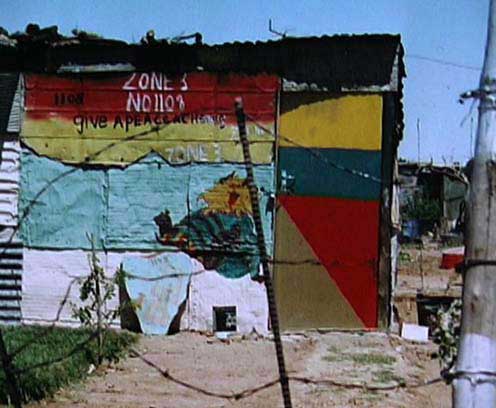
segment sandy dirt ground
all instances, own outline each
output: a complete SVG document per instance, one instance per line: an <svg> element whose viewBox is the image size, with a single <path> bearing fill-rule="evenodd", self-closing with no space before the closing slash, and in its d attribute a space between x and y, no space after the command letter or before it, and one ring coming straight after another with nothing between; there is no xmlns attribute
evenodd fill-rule
<svg viewBox="0 0 496 408"><path fill-rule="evenodd" d="M334 332L326 333L309 332L284 336L286 360L290 375L318 379L330 379L347 384L367 383L371 385L385 386L403 383L412 384L437 377L439 373L438 361L430 357L436 348L432 343L416 344L403 340L397 336L380 333L352 333ZM146 358L178 379L210 391L225 393L234 393L263 384L277 378L277 367L273 343L270 339L253 336L249 338L236 338L227 342L196 333L182 333L172 336L142 337L136 348ZM59 392L53 399L28 405L32 407L73 408L106 407L110 408L143 407L149 408L184 407L198 408L217 407L282 407L279 384L248 397L237 401L208 396L167 380L137 357L129 357L113 367L105 367L92 374L87 381ZM293 407L450 407L450 387L442 383L416 388L402 388L384 391L372 391L359 388L338 387L327 384L307 384L291 381Z"/></svg>
<svg viewBox="0 0 496 408"><path fill-rule="evenodd" d="M285 355L290 376L309 378L315 380L329 379L344 384L352 384L356 387L334 386L327 383L313 384L291 381L293 407L451 407L451 388L442 382L416 388L402 387L380 391L374 391L355 386L363 384L387 388L396 384L416 384L439 377L439 363L432 355L437 347L431 343L411 343L397 336L380 333L312 332L284 336ZM225 342L211 336L185 332L172 336L142 336L136 348L143 357L181 381L214 393L232 394L264 384L277 378L277 366L273 342L269 339L257 336L237 337ZM279 384L240 400L227 399L206 395L168 380L138 357L130 357L113 366L101 368L84 382L61 391L52 399L28 405L32 408L43 406L51 408L88 408L93 407L116 408L138 407L153 408L189 407L193 408L226 407L283 407ZM406 305L414 304L416 293L458 294L461 289L459 275L454 271L440 269L441 249L433 245L421 249L411 246L402 248L396 290L397 297L413 298ZM409 312L404 304L400 309L402 314L416 322L416 307Z"/></svg>

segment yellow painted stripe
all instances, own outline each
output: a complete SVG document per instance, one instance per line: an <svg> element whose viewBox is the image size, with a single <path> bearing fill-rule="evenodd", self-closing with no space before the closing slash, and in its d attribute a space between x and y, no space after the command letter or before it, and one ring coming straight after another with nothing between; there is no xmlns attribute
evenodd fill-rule
<svg viewBox="0 0 496 408"><path fill-rule="evenodd" d="M335 148L369 150L380 150L382 137L382 97L378 95L354 95L330 99L320 102L302 105L295 109L282 114L280 120L280 147L295 147L295 144L306 147ZM284 137L290 138L294 143L284 139Z"/></svg>
<svg viewBox="0 0 496 408"><path fill-rule="evenodd" d="M217 163L226 162L243 163L244 159L237 127L228 125L223 128L209 124L171 124L158 130L147 133L148 127L133 127L127 131L109 127L97 130L89 129L82 134L77 133L76 128L69 121L57 119L46 120L27 120L24 124L21 136L24 143L39 154L69 164L88 163L106 165L128 165L154 151L173 164L180 164L192 162L200 162ZM253 124L247 128L249 139L252 143L251 150L253 162L257 164L270 164L273 160L273 135L258 131ZM268 128L274 125L268 124Z"/></svg>

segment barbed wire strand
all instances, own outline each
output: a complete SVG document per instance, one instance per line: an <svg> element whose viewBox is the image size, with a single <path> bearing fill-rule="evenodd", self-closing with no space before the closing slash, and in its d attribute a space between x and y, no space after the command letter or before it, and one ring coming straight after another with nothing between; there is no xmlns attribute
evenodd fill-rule
<svg viewBox="0 0 496 408"><path fill-rule="evenodd" d="M0 259L4 256L9 249L9 245L11 245L20 227L28 216L39 198L55 183L65 177L81 169L74 165L74 167L58 175L45 184L36 194L19 218L8 239L1 243L5 246L0 253ZM2 367L9 378L9 383L13 389L10 396L13 400L13 404L19 408L22 404L18 397L20 393L17 371L12 358L7 349L5 347L0 349L0 357L2 361ZM84 161L78 164L82 165L86 164L106 151L121 143L136 139L154 132L158 133L161 127L156 126L150 129L119 140L104 147L93 154L86 157ZM0 342L4 345L4 336L2 327L0 324Z"/></svg>
<svg viewBox="0 0 496 408"><path fill-rule="evenodd" d="M170 371L162 368L147 358L135 348L130 349L131 356L138 358L148 366L152 368L164 378L169 381L194 391L203 395L230 400L238 400L246 398L278 384L280 380L278 378L256 386L232 393L223 393L209 390L182 380L173 375ZM324 385L335 387L368 391L389 391L399 389L413 389L430 386L439 383L444 382L444 378L438 377L423 381L412 383L400 382L396 381L392 384L388 385L375 385L364 382L358 383L354 383L342 382L330 379L318 379L307 377L288 375L288 380L305 384Z"/></svg>
<svg viewBox="0 0 496 408"><path fill-rule="evenodd" d="M122 143L138 139L152 133L157 133L167 125L156 126L148 130L134 134L118 140L105 146L101 149L85 157L85 159L77 163L71 163L72 168L58 175L50 180L37 192L24 209L8 240L3 242L5 246L0 254L0 258L5 254L8 249L8 245L12 243L20 227L29 215L32 209L42 195L53 185L65 177L79 170L83 166L90 164L90 162L108 150ZM252 117L247 115L257 127L275 137L279 137L296 146L305 148L314 156L321 160L330 166L357 176L365 178L378 183L383 183L380 179L368 174L355 169L351 169L333 162L322 156L313 149L301 145L289 138L280 135L276 135L271 131L255 121ZM83 350L85 346L98 335L98 330L91 334L87 340L78 344L69 352L62 356L43 362L19 369L14 366L12 367L16 376L31 370L60 362ZM77 278L70 283L60 304L55 317L43 335L47 335L53 329L60 318L63 309L68 300L72 286L77 280L82 278ZM228 397L230 399L238 399L245 396L248 396L279 383L281 378L273 381ZM280 263L292 264L313 263L321 264L312 260L296 261L270 260L268 261L275 264ZM36 341L31 341L21 346L12 353L9 353L8 358L12 360L13 357L32 345ZM315 380L304 378L298 379L294 378L292 380L303 382L310 382ZM167 278L178 277L182 276L178 274L166 275L158 278ZM197 274L205 272L207 270L202 270L187 275ZM147 278L128 275L132 278L147 279ZM0 326L0 334L3 340L3 334ZM334 382L331 380L324 380L328 383ZM239 165L248 164L239 162ZM251 141L250 143L259 142L257 141ZM156 281L157 278L150 278Z"/></svg>
<svg viewBox="0 0 496 408"><path fill-rule="evenodd" d="M293 139L278 133L277 134L260 123L254 118L250 115L246 115L248 119L254 123L257 127L276 138L282 139L296 147L302 148L316 158L329 166L348 173L371 181L382 185L382 179L375 176L357 169L350 168L330 160L324 156L317 150L311 147L305 146L298 142Z"/></svg>
<svg viewBox="0 0 496 408"><path fill-rule="evenodd" d="M44 329L42 333L38 333L31 341L28 341L20 346L12 352L9 352L10 357L13 358L37 342L41 339L45 337L53 331L60 319L63 309L67 303L69 299L72 288L75 283L83 279L83 278L77 277L72 280L69 284L62 300L59 304L59 306L56 313L55 318L47 323L52 323L48 326L43 328Z"/></svg>

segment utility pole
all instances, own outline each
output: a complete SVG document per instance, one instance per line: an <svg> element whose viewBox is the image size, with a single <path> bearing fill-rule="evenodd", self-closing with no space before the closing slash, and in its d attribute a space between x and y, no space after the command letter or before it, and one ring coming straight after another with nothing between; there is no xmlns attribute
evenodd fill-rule
<svg viewBox="0 0 496 408"><path fill-rule="evenodd" d="M466 242L462 323L458 357L453 383L453 407L458 408L474 407L483 408L496 407L496 37L496 0L490 0L487 41L483 69L478 90L467 94L480 100L475 154L473 165L470 195L468 207L468 219L465 238Z"/></svg>
<svg viewBox="0 0 496 408"><path fill-rule="evenodd" d="M420 128L420 118L417 118L416 126L417 132L417 157L418 159L417 162L420 170L421 154L421 144L420 137L421 139Z"/></svg>

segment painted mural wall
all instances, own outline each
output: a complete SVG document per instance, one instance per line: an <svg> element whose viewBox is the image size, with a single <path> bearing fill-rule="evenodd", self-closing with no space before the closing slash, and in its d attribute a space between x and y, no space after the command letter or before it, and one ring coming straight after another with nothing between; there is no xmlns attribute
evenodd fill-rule
<svg viewBox="0 0 496 408"><path fill-rule="evenodd" d="M280 136L278 155L278 202L276 220L276 238L275 259L284 261L275 265L275 286L282 329L304 329L320 327L349 328L377 327L377 312L380 206L381 199L382 95L340 95L295 92L283 94L281 101Z"/></svg>
<svg viewBox="0 0 496 408"><path fill-rule="evenodd" d="M266 75L250 76L192 73L171 77L155 71L122 75L78 76L26 75L25 115L22 130L20 213L24 215L21 233L25 248L23 316L25 320L51 320L58 306L57 297L47 296L55 285L62 294L72 276L79 276L90 270L86 259L91 247L89 236L94 240L99 258L110 277L121 264L128 275L126 289L130 297L142 305L137 312L143 331L151 333L167 333L180 308L185 310L182 319L182 328L212 330L212 306L238 305L238 328L243 331L267 331L267 312L263 285L254 280L259 274L259 261L241 148L239 142L233 107L235 96L243 96L246 113L268 128L274 129L278 78ZM250 123L248 130L257 183L260 188L263 221L268 247L272 251L272 198L274 194L274 137ZM71 321L70 311L64 311L64 319ZM71 293L72 299L78 295L76 284Z"/></svg>

